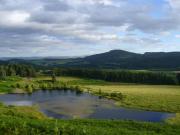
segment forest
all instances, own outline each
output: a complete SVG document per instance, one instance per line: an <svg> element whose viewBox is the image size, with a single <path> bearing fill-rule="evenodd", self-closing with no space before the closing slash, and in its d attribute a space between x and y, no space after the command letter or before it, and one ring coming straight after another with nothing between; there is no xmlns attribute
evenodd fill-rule
<svg viewBox="0 0 180 135"><path fill-rule="evenodd" d="M81 77L86 78L103 80L111 82L116 82L131 83L148 84L165 85L169 84L172 85L176 85L180 84L180 73L169 72L151 71L145 71L125 70L107 70L99 69L71 68L54 68L56 69L48 70L43 70L43 73L46 75L66 76L70 76ZM2 79L6 77L7 76L11 76L30 77L34 77L37 75L38 69L37 69L32 66L27 65L23 64L8 64L6 65L0 65L0 78Z"/></svg>
<svg viewBox="0 0 180 135"><path fill-rule="evenodd" d="M180 84L180 74L178 73L169 73L161 72L143 71L139 71L121 70L110 70L94 69L90 69L64 68L57 68L52 71L58 76L70 76L83 77L85 78L98 79L113 82L135 83L144 84L168 84L175 85ZM51 74L51 72L44 72L47 74Z"/></svg>
<svg viewBox="0 0 180 135"><path fill-rule="evenodd" d="M20 64L9 64L5 65L0 65L0 78L2 79L6 77L7 76L14 76L29 77L34 77L36 76L36 72L34 68L31 66Z"/></svg>
<svg viewBox="0 0 180 135"><path fill-rule="evenodd" d="M46 68L40 69L35 66L31 66L24 64L0 64L0 97L3 103L0 103L0 134L8 133L6 135L26 133L27 134L47 134L88 135L94 134L95 135L102 133L106 135L119 133L131 135L137 134L152 134L156 135L160 134L165 135L173 134L174 135L179 134L180 112L179 114L180 92L180 74L176 72L151 71L125 70L90 69L86 68L57 68L53 69ZM138 111L142 110L167 113L171 113L175 116L163 120L162 123L155 123L146 121L142 122L134 120L117 119L113 120L109 119L104 120L96 119L83 118L72 116L72 119L63 120L55 117L52 117L40 110L42 102L38 103L32 106L22 106L6 105L3 100L8 96L18 96L17 101L18 103L22 97L26 97L27 101L22 99L22 103L27 102L34 95L38 96L33 101L36 99L46 98L47 94L52 98L45 99L45 105L48 100L54 100L54 103L49 105L53 107L56 102L57 106L61 104L66 111L69 110L66 106L65 102L70 96L70 100L68 103L75 105L75 106L70 107L74 109L73 112L80 111L82 110L76 106L75 99L81 99L83 94L87 95L87 93L98 98L101 102L106 99L110 102L113 101L115 106L119 108L124 107L130 109L139 109ZM65 100L62 102L58 102L58 96L57 91L66 93L60 98ZM81 105L89 106L88 97ZM68 96L70 92L75 93L72 103L72 95ZM93 108L84 112L93 113ZM11 101L14 98L6 98ZM139 131L138 125L142 127ZM43 96L37 93L42 92ZM92 104L95 103L93 99ZM56 96L53 98L50 96ZM78 103L82 103L79 100ZM62 114L66 114L63 111Z"/></svg>

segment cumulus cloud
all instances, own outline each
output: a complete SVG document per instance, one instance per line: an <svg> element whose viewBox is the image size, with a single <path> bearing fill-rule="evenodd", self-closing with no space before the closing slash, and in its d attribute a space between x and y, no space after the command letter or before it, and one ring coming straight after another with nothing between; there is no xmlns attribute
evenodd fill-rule
<svg viewBox="0 0 180 135"><path fill-rule="evenodd" d="M176 38L180 38L180 35L175 35Z"/></svg>
<svg viewBox="0 0 180 135"><path fill-rule="evenodd" d="M0 21L0 48L3 52L0 56L19 56L19 54L31 56L36 55L63 55L63 52L69 52L74 50L72 55L79 55L90 54L117 48L129 50L136 47L135 51L139 51L139 44L141 49L152 44L158 45L163 43L164 37L170 36L177 31L180 30L180 6L179 0L163 0L159 3L140 0L69 0L0 0L0 17L2 18ZM22 53L22 49L28 52L26 53ZM52 50L51 53L45 50ZM61 53L58 53L62 50L65 50ZM174 37L178 37L178 35L174 35ZM174 46L178 46L176 42ZM128 34L133 32L133 35ZM5 48L8 50L4 52ZM170 41L175 40L176 38ZM170 47L175 48L177 47Z"/></svg>
<svg viewBox="0 0 180 135"><path fill-rule="evenodd" d="M178 0L167 0L170 4L171 7L175 10L180 10L180 1Z"/></svg>
<svg viewBox="0 0 180 135"><path fill-rule="evenodd" d="M0 12L0 14L1 18L4 18L0 20L0 24L3 25L22 25L24 22L25 24L25 22L30 16L31 15L25 12L19 11L8 12L10 11L4 11Z"/></svg>

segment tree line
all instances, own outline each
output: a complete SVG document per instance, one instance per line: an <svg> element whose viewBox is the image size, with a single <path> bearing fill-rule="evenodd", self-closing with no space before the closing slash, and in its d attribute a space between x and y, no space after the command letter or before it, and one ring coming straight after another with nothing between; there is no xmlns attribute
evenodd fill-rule
<svg viewBox="0 0 180 135"><path fill-rule="evenodd" d="M2 79L6 77L7 76L14 76L29 77L34 77L36 76L36 72L34 68L28 65L18 64L10 64L6 65L0 65L0 78Z"/></svg>
<svg viewBox="0 0 180 135"><path fill-rule="evenodd" d="M60 68L58 69L54 69L53 72L58 76L71 76L88 78L97 79L113 82L117 82L132 83L152 84L164 84L162 85L169 84L173 85L177 84L180 84L180 74L170 73L160 72L142 71L138 71L118 70L112 71L114 70L109 70L91 69L84 69L64 68Z"/></svg>

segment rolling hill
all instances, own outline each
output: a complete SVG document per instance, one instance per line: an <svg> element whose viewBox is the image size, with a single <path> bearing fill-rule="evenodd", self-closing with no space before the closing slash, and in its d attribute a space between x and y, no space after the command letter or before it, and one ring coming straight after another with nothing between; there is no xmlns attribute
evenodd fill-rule
<svg viewBox="0 0 180 135"><path fill-rule="evenodd" d="M113 50L105 53L99 54L98 54L86 57L78 60L76 58L76 60L65 64L65 66L86 67L106 68L110 68L137 69L180 69L180 52L166 52L168 53L162 52L148 52L143 54L139 54L125 51L121 50Z"/></svg>
<svg viewBox="0 0 180 135"><path fill-rule="evenodd" d="M19 59L21 58L15 59L11 59L5 62L8 62L27 63L43 67L75 67L80 68L78 67L89 68L97 68L118 69L162 69L175 70L179 70L180 68L180 52L147 52L143 54L141 54L120 50L113 50L111 51L99 54L89 56L82 58L62 58L64 59L58 58L51 58L31 59Z"/></svg>

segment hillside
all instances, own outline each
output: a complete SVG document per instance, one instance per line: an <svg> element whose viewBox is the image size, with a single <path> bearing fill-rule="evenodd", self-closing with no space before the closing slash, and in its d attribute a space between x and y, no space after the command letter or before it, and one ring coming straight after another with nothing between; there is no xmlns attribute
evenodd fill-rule
<svg viewBox="0 0 180 135"><path fill-rule="evenodd" d="M94 68L98 68L119 69L162 69L175 70L179 70L180 68L180 52L147 52L143 54L134 53L126 51L120 50L113 50L108 52L89 56L82 58L68 58L64 59L52 58L31 59L27 60L19 59L12 59L7 61L11 63L13 62L31 64L41 67L69 67L73 67Z"/></svg>
<svg viewBox="0 0 180 135"><path fill-rule="evenodd" d="M180 67L180 52L167 52L169 53L161 52L149 52L142 54L133 53L125 51L119 50L113 50L108 52L100 54L89 56L79 60L80 61L66 63L65 65L67 66L86 67L106 68L116 68L135 69L179 69Z"/></svg>

